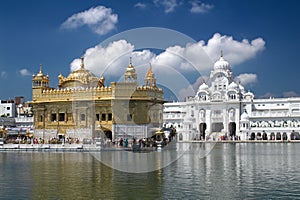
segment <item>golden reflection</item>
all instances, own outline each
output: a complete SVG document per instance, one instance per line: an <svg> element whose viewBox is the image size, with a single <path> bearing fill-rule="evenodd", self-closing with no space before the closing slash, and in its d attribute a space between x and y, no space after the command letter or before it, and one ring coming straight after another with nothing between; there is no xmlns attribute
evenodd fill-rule
<svg viewBox="0 0 300 200"><path fill-rule="evenodd" d="M85 199L110 199L114 198L143 199L148 197L155 198L161 197L162 180L163 172L161 169L150 173L144 173L136 174L121 172L113 169L102 164L88 153L49 153L45 152L43 153L32 153L32 162L33 168L32 172L33 188L33 199L76 199L80 198Z"/></svg>

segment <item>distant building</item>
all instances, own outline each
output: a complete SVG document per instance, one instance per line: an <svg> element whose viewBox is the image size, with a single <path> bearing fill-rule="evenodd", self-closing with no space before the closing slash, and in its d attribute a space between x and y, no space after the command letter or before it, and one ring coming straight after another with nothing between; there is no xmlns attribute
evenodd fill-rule
<svg viewBox="0 0 300 200"><path fill-rule="evenodd" d="M177 129L179 140L209 139L208 138L217 140L226 138L248 140L289 140L300 139L299 130L300 132L300 98L283 98L255 99L253 93L245 91L244 87L239 83L235 82L233 74L230 68L230 64L225 60L221 54L220 58L215 63L210 75L210 79L209 83L203 83L199 88L195 96L187 98L186 102L172 102L164 104L164 126L167 127L173 126Z"/></svg>
<svg viewBox="0 0 300 200"><path fill-rule="evenodd" d="M6 131L6 137L9 138L16 138L16 137L25 135L32 132L33 126L33 117L32 108L30 104L26 102L24 97L15 97L15 99L13 100L9 100L3 101L2 99L0 106L0 110L2 110L0 120L1 124L1 128L4 128Z"/></svg>
<svg viewBox="0 0 300 200"><path fill-rule="evenodd" d="M0 100L0 116L3 117L15 117L16 113L16 106L14 100Z"/></svg>
<svg viewBox="0 0 300 200"><path fill-rule="evenodd" d="M134 67L131 62L127 68L124 77L124 82L111 82L109 86L105 86L105 80L103 76L99 78L84 67L84 60L83 58L79 69L72 72L65 78L61 73L58 77L59 81L58 89L50 87L50 81L48 76L43 73L41 67L38 74L32 76L32 102L34 117L34 137L48 138L57 137L70 137L79 139L101 137L103 133L109 139L130 138L141 138L151 136L152 129L162 126L163 109L163 91L156 86L156 81L151 66L145 78L145 83L142 87L137 85L137 75Z"/></svg>

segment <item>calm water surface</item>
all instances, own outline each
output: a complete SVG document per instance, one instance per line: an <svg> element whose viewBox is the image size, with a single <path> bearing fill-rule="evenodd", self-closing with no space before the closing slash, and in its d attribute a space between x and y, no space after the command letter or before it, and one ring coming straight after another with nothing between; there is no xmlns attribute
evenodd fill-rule
<svg viewBox="0 0 300 200"><path fill-rule="evenodd" d="M88 153L28 152L0 152L0 199L300 199L300 159L299 155L300 143L261 144L257 143L241 144L216 144L211 152L204 158L199 157L198 152L206 148L204 144L192 144L190 150L166 168L147 173L129 173L118 171L104 165Z"/></svg>

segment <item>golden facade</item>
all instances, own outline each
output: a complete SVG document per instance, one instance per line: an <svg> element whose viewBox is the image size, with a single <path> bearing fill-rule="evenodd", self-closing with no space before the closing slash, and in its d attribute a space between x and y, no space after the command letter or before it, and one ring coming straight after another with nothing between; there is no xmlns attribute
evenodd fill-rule
<svg viewBox="0 0 300 200"><path fill-rule="evenodd" d="M145 83L142 87L137 84L137 75L134 67L131 61L125 72L124 78L124 82L111 82L109 86L104 85L105 80L103 76L99 78L88 70L84 68L84 61L82 57L81 65L79 69L72 72L66 77L60 74L58 77L59 83L57 88L51 88L49 85L50 81L48 76L44 75L41 67L38 74L32 76L32 103L34 115L34 119L35 137L48 138L61 136L82 139L100 137L102 133L111 139L117 139L121 137L134 137L138 138L151 136L151 129L160 127L162 123L163 95L163 91L156 86L156 81L151 66L145 77Z"/></svg>

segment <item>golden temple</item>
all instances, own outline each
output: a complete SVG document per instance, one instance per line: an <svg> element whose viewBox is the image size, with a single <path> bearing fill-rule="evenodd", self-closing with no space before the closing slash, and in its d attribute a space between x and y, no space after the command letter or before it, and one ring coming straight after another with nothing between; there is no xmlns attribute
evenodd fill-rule
<svg viewBox="0 0 300 200"><path fill-rule="evenodd" d="M32 103L34 115L34 119L35 137L47 139L61 137L78 138L79 140L88 139L92 139L104 135L111 140L123 137L132 138L139 138L150 137L153 129L161 127L162 123L164 97L163 99L163 89L156 87L156 80L152 71L151 65L146 75L144 85L139 86L137 82L137 76L136 71L130 58L130 63L126 70L123 82L111 82L109 86L105 86L105 79L102 75L100 79L84 67L84 60L82 57L80 68L72 72L65 78L61 73L58 77L58 88L53 88L49 86L50 82L49 76L44 74L41 66L39 73L32 76Z"/></svg>

